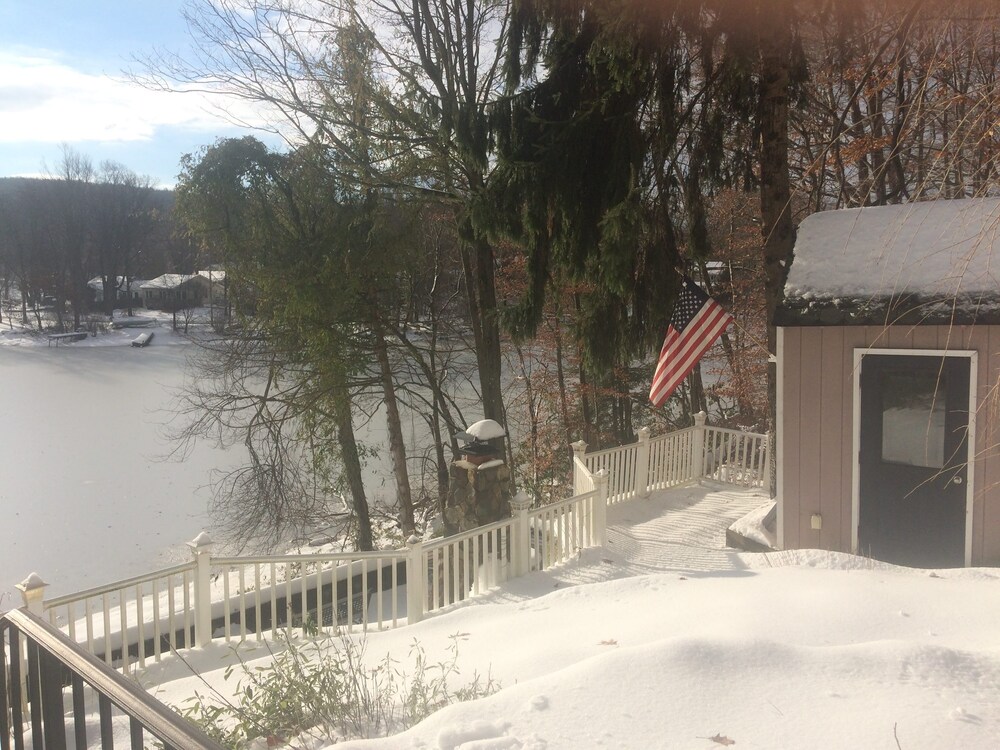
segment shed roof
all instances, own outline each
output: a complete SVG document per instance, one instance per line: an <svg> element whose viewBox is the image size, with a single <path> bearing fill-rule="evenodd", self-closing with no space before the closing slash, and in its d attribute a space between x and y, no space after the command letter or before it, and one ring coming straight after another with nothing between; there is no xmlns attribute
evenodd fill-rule
<svg viewBox="0 0 1000 750"><path fill-rule="evenodd" d="M774 316L776 325L831 325L913 323L1000 323L1000 198L941 200L902 205L820 212L805 218L798 230L794 256L785 287L785 300Z"/></svg>

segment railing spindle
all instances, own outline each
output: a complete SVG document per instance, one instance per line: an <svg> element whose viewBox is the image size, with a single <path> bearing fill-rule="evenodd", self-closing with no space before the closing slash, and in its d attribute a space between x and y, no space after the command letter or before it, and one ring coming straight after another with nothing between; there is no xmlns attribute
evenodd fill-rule
<svg viewBox="0 0 1000 750"><path fill-rule="evenodd" d="M278 619L277 606L277 588L278 582L276 576L276 565L272 560L269 564L270 588L270 603L271 625L271 633L272 637L276 637L277 633L277 623Z"/></svg>
<svg viewBox="0 0 1000 750"><path fill-rule="evenodd" d="M139 667L144 669L145 665L145 645L144 616L144 596L142 592L141 584L136 584L136 617L138 644L138 653L137 655ZM123 648L127 645L123 643Z"/></svg>
<svg viewBox="0 0 1000 750"><path fill-rule="evenodd" d="M240 628L240 642L243 643L246 639L247 626L246 619L247 621L245 569L245 565L239 565L238 570L239 598Z"/></svg>

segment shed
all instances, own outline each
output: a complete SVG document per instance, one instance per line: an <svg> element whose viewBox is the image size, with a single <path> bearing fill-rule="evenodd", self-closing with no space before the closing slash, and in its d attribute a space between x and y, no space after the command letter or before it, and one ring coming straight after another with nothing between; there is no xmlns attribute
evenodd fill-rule
<svg viewBox="0 0 1000 750"><path fill-rule="evenodd" d="M816 548L852 552L903 565L933 567L1000 564L1000 453L997 449L1000 395L1000 199L963 199L823 212L809 216L800 226L783 302L774 316L777 333L777 465L778 545L784 548Z"/></svg>

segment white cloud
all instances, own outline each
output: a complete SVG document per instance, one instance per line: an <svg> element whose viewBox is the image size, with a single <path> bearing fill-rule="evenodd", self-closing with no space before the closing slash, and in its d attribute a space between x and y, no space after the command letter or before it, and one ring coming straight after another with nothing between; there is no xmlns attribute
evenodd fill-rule
<svg viewBox="0 0 1000 750"><path fill-rule="evenodd" d="M160 126L178 127L204 132L216 132L235 123L264 126L266 121L262 113L253 109L249 104L229 97L199 93L172 93L147 90L132 82L79 71L49 53L20 53L0 52L0 143L40 142L123 141L143 141L152 139Z"/></svg>

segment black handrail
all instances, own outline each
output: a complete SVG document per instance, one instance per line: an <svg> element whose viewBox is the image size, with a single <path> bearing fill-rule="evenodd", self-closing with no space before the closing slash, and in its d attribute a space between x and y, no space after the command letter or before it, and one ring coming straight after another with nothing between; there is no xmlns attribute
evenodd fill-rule
<svg viewBox="0 0 1000 750"><path fill-rule="evenodd" d="M102 750L114 750L111 710L113 705L130 718L130 747L134 750L143 750L143 734L147 732L163 743L165 750L226 750L223 746L135 684L80 647L59 630L36 615L22 609L0 614L0 750L23 750L25 727L22 705L28 701L33 750L66 750L66 721L63 702L63 687L68 684L72 690L73 724L76 748L88 748L84 691L85 683L98 694ZM20 638L25 638L27 654L27 673L22 675ZM27 696L22 693L22 683L27 687Z"/></svg>

